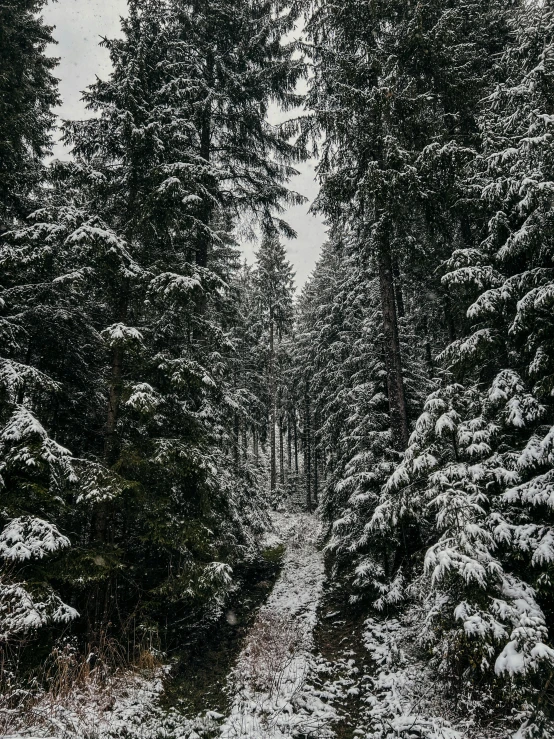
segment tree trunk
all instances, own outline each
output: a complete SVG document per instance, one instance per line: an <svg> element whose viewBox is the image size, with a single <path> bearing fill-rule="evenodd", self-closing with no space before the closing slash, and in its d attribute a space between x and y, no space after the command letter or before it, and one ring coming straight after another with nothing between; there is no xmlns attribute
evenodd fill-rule
<svg viewBox="0 0 554 739"><path fill-rule="evenodd" d="M312 484L311 473L311 439L310 416L310 405L308 392L308 388L306 385L305 396L305 409L304 432L304 461L306 484L306 503L308 511L311 511L312 507L312 503L311 488Z"/></svg>
<svg viewBox="0 0 554 739"><path fill-rule="evenodd" d="M399 451L405 450L408 444L409 437L407 411L404 390L395 296L392 261L390 251L387 244L381 244L377 255L380 287L384 341L384 347L390 420L394 447Z"/></svg>
<svg viewBox="0 0 554 739"><path fill-rule="evenodd" d="M234 414L233 425L233 457L235 469L238 469L239 465L240 455L240 421L238 413L235 410Z"/></svg>
<svg viewBox="0 0 554 739"><path fill-rule="evenodd" d="M398 317L402 319L405 315L405 311L404 300L402 290L400 270L397 259L393 259L393 269L394 287Z"/></svg>
<svg viewBox="0 0 554 739"><path fill-rule="evenodd" d="M119 445L116 432L123 382L123 372L124 350L122 346L116 346L112 348L110 376L108 388L108 399L104 443L103 460L106 467L112 467L117 460L119 453ZM103 630L109 619L110 599L110 585L114 577L114 573L110 572L107 578L96 582L90 592L87 608L87 623L88 637L91 644L96 643L98 639L102 637ZM110 500L100 500L93 509L91 524L91 538L94 545L99 545L101 549L108 543L113 534L110 530L110 520L112 516L112 505ZM128 304L128 285L123 285L122 290L122 297L116 314L119 321L123 323L127 320Z"/></svg>
<svg viewBox="0 0 554 739"><path fill-rule="evenodd" d="M314 427L313 432L314 454L314 502L317 507L319 501L318 478L318 473L319 455L317 435L319 426L318 423L317 411L314 415Z"/></svg>
<svg viewBox="0 0 554 739"><path fill-rule="evenodd" d="M199 210L199 219L200 225L196 240L196 263L201 267L207 267L208 261L210 240L209 225L211 220L213 208L212 202L205 194ZM209 163L211 157L212 117L211 104L208 97L204 104L200 119L200 157ZM207 56L206 65L208 86L211 87L213 83L214 65L214 54L210 51ZM207 191L212 189L213 182L205 182ZM205 302L201 297L201 310Z"/></svg>
<svg viewBox="0 0 554 739"><path fill-rule="evenodd" d="M119 413L119 408L123 385L123 372L124 350L123 346L115 346L112 350L106 422L104 441L104 463L106 467L112 467L118 459L119 447L116 430ZM96 505L93 515L92 523L94 540L99 543L106 543L108 539L108 527L110 511L110 501L101 501ZM128 309L127 284L122 289L122 295L120 304L116 314L119 322L126 323Z"/></svg>
<svg viewBox="0 0 554 739"><path fill-rule="evenodd" d="M24 380L18 389L16 401L18 405L22 405L25 397L26 385ZM24 362L28 366L30 365L32 354L32 345L31 341L29 341Z"/></svg>
<svg viewBox="0 0 554 739"><path fill-rule="evenodd" d="M457 336L453 318L452 306L448 292L443 293L443 300L445 321L447 326L448 330L449 341L452 342L456 340Z"/></svg>
<svg viewBox="0 0 554 739"><path fill-rule="evenodd" d="M276 447L275 428L276 424L275 403L275 389L274 366L274 336L273 313L272 308L270 311L270 364L269 368L270 380L270 467L270 490L274 491L276 487Z"/></svg>
<svg viewBox="0 0 554 739"><path fill-rule="evenodd" d="M292 449L291 426L291 415L290 412L287 416L287 472L290 477L292 463Z"/></svg>
<svg viewBox="0 0 554 739"><path fill-rule="evenodd" d="M429 329L427 316L424 316L423 323L423 332L426 338L425 341L425 356L426 362L428 369L428 374L430 379L434 378L435 372L433 361L432 351L430 338L429 333Z"/></svg>
<svg viewBox="0 0 554 739"><path fill-rule="evenodd" d="M314 448L314 502L317 507L319 501L318 478L318 468L319 458L317 444Z"/></svg>
<svg viewBox="0 0 554 739"><path fill-rule="evenodd" d="M122 376L123 356L124 352L122 347L114 347L112 352L111 377L108 393L108 402L106 428L104 444L104 462L106 467L110 467L116 462L118 454L118 447L116 433L116 426L118 418L119 406L122 389ZM108 537L109 501L100 501L96 506L93 516L93 533L95 542L107 543Z"/></svg>
<svg viewBox="0 0 554 739"><path fill-rule="evenodd" d="M107 466L111 466L116 460L117 452L116 426L118 417L119 406L122 388L122 370L124 349L120 346L115 346L112 352L111 373L111 377L108 395L108 403L106 429L104 452L104 458Z"/></svg>
<svg viewBox="0 0 554 739"><path fill-rule="evenodd" d="M279 417L279 443L280 465L280 484L284 487L285 479L285 475L284 448L284 439L283 416L281 411Z"/></svg>
<svg viewBox="0 0 554 739"><path fill-rule="evenodd" d="M293 417L294 439L294 451L295 469L295 473L298 477L299 471L298 446L298 430L296 412L296 408Z"/></svg>

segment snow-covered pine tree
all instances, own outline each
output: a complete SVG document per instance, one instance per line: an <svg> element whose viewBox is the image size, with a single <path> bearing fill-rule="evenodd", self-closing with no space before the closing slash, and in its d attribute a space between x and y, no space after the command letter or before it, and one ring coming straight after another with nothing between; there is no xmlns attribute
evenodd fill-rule
<svg viewBox="0 0 554 739"><path fill-rule="evenodd" d="M255 294L262 326L266 358L266 379L268 390L268 414L267 421L270 450L270 490L275 491L277 484L277 453L276 438L278 419L284 409L282 402L285 378L282 367L288 360L282 356L283 339L292 329L293 313L294 273L286 255L285 249L275 231L270 231L263 236L259 249L256 253L256 262L254 276Z"/></svg>
<svg viewBox="0 0 554 739"><path fill-rule="evenodd" d="M474 247L458 249L446 263L443 282L466 305L470 331L447 347L440 358L448 371L443 386L427 399L423 415L418 420L406 457L387 484L385 498L374 522L378 526L405 505L423 517L427 541L424 583L428 613L428 638L444 673L477 682L484 674L495 675L505 699L526 705L527 718L521 736L549 736L552 730L543 688L552 673L554 654L548 623L553 603L551 580L553 527L551 498L552 456L552 235L552 112L554 81L554 17L550 3L519 7L513 18L514 41L504 52L501 68L505 78L485 102L481 123L484 151L473 178L482 182L482 202L490 216L487 236Z"/></svg>
<svg viewBox="0 0 554 739"><path fill-rule="evenodd" d="M53 109L59 102L57 81L53 73L58 61L46 54L47 45L53 43L52 29L45 24L40 14L46 0L15 0L0 7L0 117L0 234L13 227L15 221L26 216L37 207L36 195L42 179L45 155L51 151L51 131L55 118Z"/></svg>
<svg viewBox="0 0 554 739"><path fill-rule="evenodd" d="M168 641L179 629L217 615L232 583L231 566L256 549L255 535L263 524L256 481L249 470L232 464L236 416L247 417L255 400L236 383L237 351L233 333L238 320L234 276L238 263L232 230L242 214L285 229L278 216L281 199L299 200L284 185L299 150L263 119L271 99L295 103L294 84L303 67L280 37L292 23L284 4L275 17L272 3L212 3L203 7L203 20L185 3L131 2L121 39L106 42L114 70L106 81L99 80L84 94L93 118L64 124L64 137L73 152L73 162L52 164L44 205L24 227L10 233L2 254L5 277L2 332L9 339L2 412L8 428L17 404L39 411L53 437L71 447L73 457L63 450L70 492L49 486L59 505L60 531L70 530L78 547L64 552L63 584L88 622L88 638L95 639L109 621L117 632L133 613L154 628L163 621ZM214 48L214 26L222 46L209 76L197 60ZM40 439L51 438L39 431L33 437L40 455ZM48 469L36 468L47 485Z"/></svg>
<svg viewBox="0 0 554 739"><path fill-rule="evenodd" d="M32 214L27 225L5 235L1 256L6 281L4 313L4 328L13 341L7 345L2 371L8 405L18 413L23 409L36 424L26 423L20 441L45 459L25 467L27 477L42 479L41 487L35 481L37 496L24 493L11 483L17 515L36 516L58 526L78 546L66 550L58 567L48 567L49 575L59 580L82 614L86 612L79 591L89 592L91 583L98 579L98 553L91 550L89 532L90 510L97 498L110 497L120 492L122 480L97 462L102 453L101 430L105 406L102 398L104 387L103 373L107 349L100 332L106 325L110 290L116 275L138 276L141 272L119 237L99 218L87 212L81 190L82 176L75 177L75 166L53 165L45 206ZM62 454L65 474L55 473L46 477L48 456L44 450L48 446ZM5 448L8 463L12 454ZM56 456L52 453L50 463L55 464Z"/></svg>
<svg viewBox="0 0 554 739"><path fill-rule="evenodd" d="M61 532L57 525L65 513L64 508L70 501L69 491L75 480L70 453L54 441L33 414L23 405L14 405L11 416L2 418L0 433L0 489L3 501L1 516L2 529L0 533L0 652L5 663L10 664L10 656L14 643L20 640L33 642L39 630L50 625L64 625L79 617L78 612L62 600L58 589L65 579L64 571L68 558L59 556L73 543Z"/></svg>
<svg viewBox="0 0 554 739"><path fill-rule="evenodd" d="M189 623L229 585L229 561L252 544L251 517L238 514L248 508L256 518L256 502L243 506L239 499L247 490L229 464L229 450L236 445L235 419L245 414L236 388L231 280L236 260L230 232L234 218L249 210L269 223L281 197L288 197L284 182L291 170L286 162L297 151L263 121L271 97L286 97L302 67L278 41L284 18L276 25L269 7L212 3L195 12L189 4L155 2L130 4L130 17L123 22L124 39L107 42L114 69L110 79L94 84L84 96L97 118L65 125L66 138L86 175L83 186L92 208L97 209L122 240L141 269L141 280L122 275L113 285L113 297L107 300L112 322L102 330L112 353L103 464L130 482L133 497L113 504L99 495L93 522L97 545L111 556L100 556L112 581L119 566L117 540L125 534L127 566L148 579L150 617L158 619L161 597L174 599L175 621ZM157 557L158 567L151 566L152 547L182 564L168 576L164 557ZM236 88L239 77L252 88L250 98ZM216 35L225 48L217 52ZM208 55L206 68L197 62Z"/></svg>
<svg viewBox="0 0 554 739"><path fill-rule="evenodd" d="M385 541L369 531L367 526L379 499L380 488L394 468L396 458L391 446L384 360L381 341L378 281L371 261L366 262L354 236L335 229L299 301L294 355L298 386L309 385L313 418L319 420L314 433L320 457L325 459L325 477L322 487L321 511L330 524L327 548L333 555L336 572L346 576L352 599L358 599L362 594L383 602L383 584L393 569L397 539L390 537ZM417 383L407 382L408 397L415 405L421 377L417 377ZM417 357L411 367L418 366Z"/></svg>
<svg viewBox="0 0 554 739"><path fill-rule="evenodd" d="M492 60L506 39L506 2L455 2L448 5L430 0L422 3L350 3L346 7L324 2L317 3L307 26L315 68L307 103L316 112L306 118L305 132L324 136L319 174L322 185L317 204L338 231L348 236L348 251L359 250L359 258L350 265L365 265L364 285L368 294L377 288L381 324L374 324L382 342L377 350L384 361L385 394L391 437L379 454L382 460L392 453L399 459L408 441L410 419L415 417L435 371L434 354L461 330L465 320L435 271L456 245L471 242L483 227L484 217L466 185L466 167L476 156L480 143L477 121L480 97L487 92L494 66ZM405 559L409 559L417 540L417 531L405 520L402 535ZM368 345L366 351L374 353L377 347ZM393 565L399 567L400 554Z"/></svg>
<svg viewBox="0 0 554 739"><path fill-rule="evenodd" d="M196 256L199 266L206 266L211 242L209 223L215 208L220 207L234 216L247 212L254 214L267 228L272 227L291 235L290 227L278 215L284 205L302 202L303 198L287 189L286 180L296 171L290 166L302 156L302 149L290 141L287 127L274 127L267 122L268 104L277 102L284 111L297 107L302 100L296 91L297 82L305 72L305 63L296 53L298 45L285 39L294 28L299 12L290 0L261 0L247 1L217 0L188 2L181 0L168 0L168 8L173 36L171 58L181 105L185 109L195 133L196 175L202 183L204 193L197 206Z"/></svg>
<svg viewBox="0 0 554 739"><path fill-rule="evenodd" d="M45 244L21 245L12 231L0 243L0 490L2 497L0 516L0 556L2 561L0 582L0 623L2 660L7 659L6 644L20 638L29 639L42 627L52 624L66 624L79 614L62 601L57 591L63 578L63 554L70 545L64 518L75 477L70 452L52 438L42 423L51 421L58 409L62 387L56 376L61 357L50 357L38 367L35 360L55 324L52 294L57 289L52 283L54 255ZM43 198L44 155L49 154L54 117L53 108L58 102L57 81L52 74L57 62L46 55L46 47L53 42L50 29L40 17L43 2L21 0L0 7L0 170L0 234L18 227Z"/></svg>
<svg viewBox="0 0 554 739"><path fill-rule="evenodd" d="M325 135L319 172L322 186L317 205L330 217L346 220L360 234L359 245L374 257L379 276L390 417L395 447L402 452L408 441L408 421L398 326L400 278L405 281L422 277L431 289L436 287L432 268L421 273L422 260L441 263L469 216L458 211L461 198L456 176L464 162L473 157L473 146L477 140L476 105L486 83L490 54L502 47L502 2L456 2L445 8L443 3L429 0L418 4L357 2L339 6L323 1L316 4L307 28L315 67L306 105L317 112L307 117L306 131ZM428 335L436 335L436 327L427 326Z"/></svg>
<svg viewBox="0 0 554 739"><path fill-rule="evenodd" d="M255 449L261 426L261 420L265 415L267 389L263 377L262 360L260 354L260 345L261 325L258 319L252 266L245 261L235 275L232 283L235 299L235 319L231 331L231 339L235 348L234 371L234 385L237 395L237 404L234 412L234 431L233 442L235 466L248 466L255 469L259 460Z"/></svg>

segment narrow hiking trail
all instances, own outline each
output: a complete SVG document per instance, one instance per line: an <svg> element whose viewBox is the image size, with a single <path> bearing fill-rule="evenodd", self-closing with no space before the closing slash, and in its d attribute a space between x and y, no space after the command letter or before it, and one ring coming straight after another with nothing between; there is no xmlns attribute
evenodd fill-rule
<svg viewBox="0 0 554 739"><path fill-rule="evenodd" d="M323 736L336 715L323 700L309 680L314 672L314 630L325 577L322 551L317 547L320 530L319 520L312 514L284 512L272 514L276 534L285 546L282 571L268 599L259 612L230 678L229 685L233 697L230 713L225 720L220 733L224 739L238 739L242 737L255 737L275 739L286 736Z"/></svg>
<svg viewBox="0 0 554 739"><path fill-rule="evenodd" d="M202 644L198 654L188 655L180 667L165 666L154 671L124 674L114 680L108 692L90 687L58 702L38 702L26 727L12 736L98 739L216 739L280 739L284 737L334 737L331 727L337 717L316 679L322 665L315 656L314 635L325 579L324 556L319 544L320 523L316 515L303 512L293 503L294 510L271 512L271 528L261 545L267 551L284 551L276 581L255 583L255 590L261 586L270 594L255 597L262 607L237 603L225 613L224 624L217 625L217 635L224 626L230 633L231 647L223 642ZM250 616L241 613L241 608L250 608ZM245 601L253 600L251 592Z"/></svg>

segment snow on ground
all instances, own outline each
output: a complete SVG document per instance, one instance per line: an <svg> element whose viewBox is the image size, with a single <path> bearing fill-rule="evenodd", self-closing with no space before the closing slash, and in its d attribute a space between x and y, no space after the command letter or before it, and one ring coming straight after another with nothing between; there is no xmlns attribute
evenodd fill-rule
<svg viewBox="0 0 554 739"><path fill-rule="evenodd" d="M86 685L74 688L69 694L54 697L48 694L27 708L23 716L18 712L14 712L13 727L3 739L14 739L18 737L41 739L52 737L59 739L98 739L133 736L149 739L160 736L152 719L156 714L156 705L163 688L163 668L152 672L150 676L129 673L118 675L111 679L109 684L95 685L93 681Z"/></svg>
<svg viewBox="0 0 554 739"><path fill-rule="evenodd" d="M87 684L59 701L46 697L35 704L23 722L15 721L7 737L71 739L179 739L291 739L295 737L330 739L335 737L334 725L346 718L354 736L365 739L463 739L483 737L468 716L462 726L428 666L410 645L416 644L419 621L416 613L396 619L368 618L363 633L355 637L363 641L374 666L368 673L346 643L329 662L315 650L314 633L325 580L323 554L318 545L320 527L316 516L300 512L273 512L273 530L262 544L274 550L281 542L285 547L281 573L266 603L261 607L226 686L231 706L226 715L210 711L187 717L175 709L162 708L159 701L166 667L149 673L123 673L112 678L108 686ZM486 733L486 737L510 736L499 732Z"/></svg>
<svg viewBox="0 0 554 739"><path fill-rule="evenodd" d="M211 710L188 718L175 709L161 708L159 701L166 667L147 673L124 673L114 676L107 686L89 683L57 701L48 696L34 704L22 722L14 713L14 722L8 729L6 739L22 737L37 739L193 739L290 739L294 737L333 739L335 723L346 720L354 736L361 739L504 739L513 734L506 719L482 732L474 718L474 699L461 711L464 696L457 696L458 707L416 648L421 621L416 608L394 618L367 618L363 632L357 635L371 656L372 669L345 644L329 662L314 650L314 631L325 578L323 554L318 547L319 523L314 515L297 512L272 513L274 530L263 544L269 548L285 545L282 571L270 596L257 615L226 686L231 706L226 716Z"/></svg>
<svg viewBox="0 0 554 739"><path fill-rule="evenodd" d="M454 727L445 717L449 712L450 707L427 663L422 662L408 652L417 637L413 630L418 628L419 620L414 624L396 619L380 619L368 618L363 635L364 644L375 663L375 673L371 676L366 676L360 688L365 709L362 713L362 720L369 731L359 734L367 739L379 739L419 737L423 739L463 739L468 735Z"/></svg>
<svg viewBox="0 0 554 739"><path fill-rule="evenodd" d="M328 681L336 674L346 675L345 688L350 681L350 687L338 693L336 705L340 713L345 705L345 695L356 696L358 704L349 724L356 739L508 739L514 737L518 717L495 715L495 720L482 725L479 718L486 714L491 705L484 690L480 697L454 692L429 664L428 657L422 653L419 643L422 620L417 608L413 605L395 617L368 617L360 637L373 663L372 669L357 669L356 660L338 657L331 665Z"/></svg>
<svg viewBox="0 0 554 739"><path fill-rule="evenodd" d="M302 735L324 737L333 735L329 727L336 715L320 691L313 686L313 679L322 667L313 655L313 632L316 622L316 613L323 589L324 575L323 553L317 547L320 530L318 519L309 513L273 513L274 526L286 547L281 574L267 602L261 609L231 676L229 684L230 693L234 696L230 713L221 727L221 736L225 739L238 739L243 738L270 739Z"/></svg>
<svg viewBox="0 0 554 739"><path fill-rule="evenodd" d="M259 612L227 685L231 706L227 717L210 711L195 717L186 717L175 710L163 710L158 703L163 687L164 668L148 676L129 673L114 677L108 691L92 685L75 691L63 700L52 700L47 696L32 707L32 714L13 726L10 737L54 737L58 739L124 739L197 739L219 735L224 739L277 739L296 735L333 737L330 726L336 714L327 701L331 693L315 687L323 682L318 676L327 669L322 660L313 656L313 632L324 580L323 553L318 549L319 523L315 516L299 512L277 512L272 514L274 530L263 544L272 549L281 543L285 545L282 571L268 600Z"/></svg>

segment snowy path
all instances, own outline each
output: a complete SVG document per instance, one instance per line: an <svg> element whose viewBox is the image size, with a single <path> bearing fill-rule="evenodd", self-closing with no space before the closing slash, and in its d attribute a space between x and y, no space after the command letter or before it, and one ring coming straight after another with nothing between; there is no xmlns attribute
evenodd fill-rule
<svg viewBox="0 0 554 739"><path fill-rule="evenodd" d="M324 579L323 553L316 548L320 522L313 516L303 513L275 513L274 525L286 547L281 574L267 602L261 609L229 681L230 693L234 696L230 713L222 725L221 736L225 739L253 738L260 739L279 739L301 734L324 737L334 716L330 708L319 698L307 679L314 667L313 648L313 632L316 621L316 610L321 597Z"/></svg>

